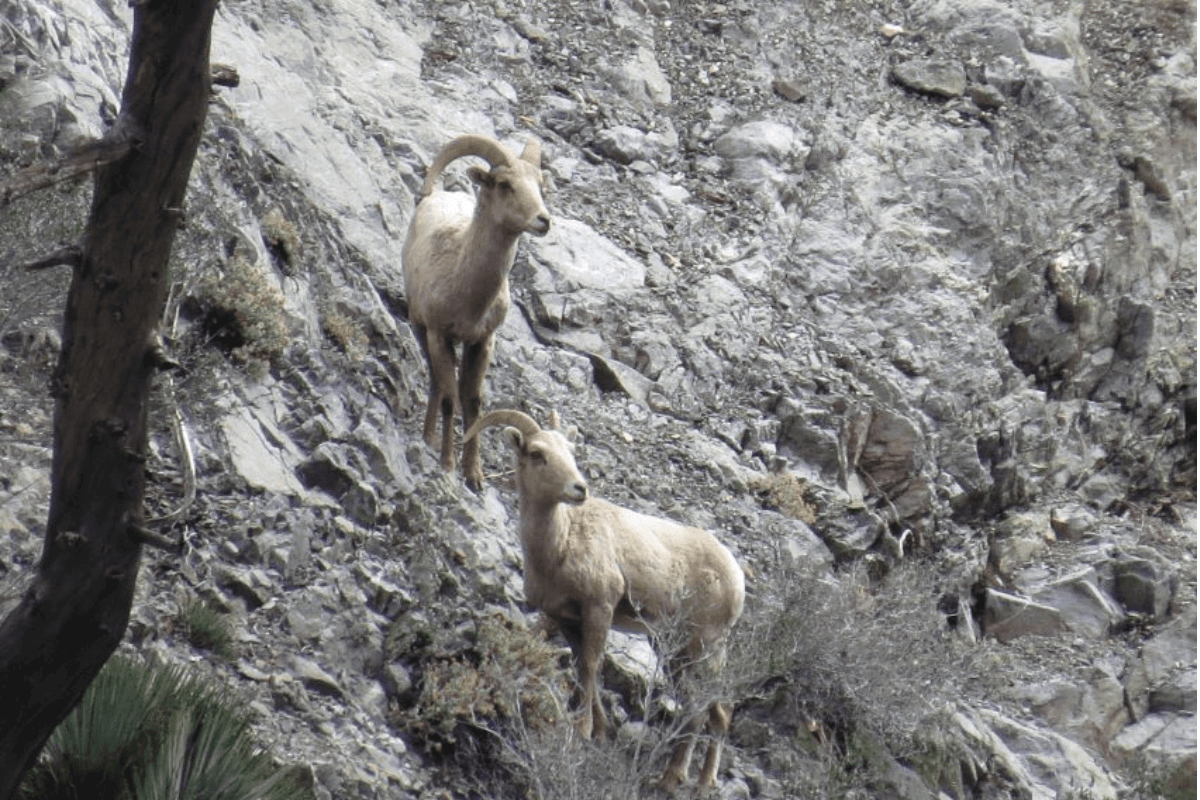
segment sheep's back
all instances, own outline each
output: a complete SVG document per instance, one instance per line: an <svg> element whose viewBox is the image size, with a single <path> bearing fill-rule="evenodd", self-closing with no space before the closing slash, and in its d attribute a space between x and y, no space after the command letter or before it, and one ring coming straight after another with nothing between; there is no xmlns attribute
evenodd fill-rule
<svg viewBox="0 0 1200 800"><path fill-rule="evenodd" d="M612 531L613 553L628 584L628 592L633 603L650 606L657 616L670 616L681 610L694 622L704 627L726 627L740 615L744 601L744 580L742 571L730 551L710 532L666 519L644 514L597 500L592 502L606 507L603 516Z"/></svg>

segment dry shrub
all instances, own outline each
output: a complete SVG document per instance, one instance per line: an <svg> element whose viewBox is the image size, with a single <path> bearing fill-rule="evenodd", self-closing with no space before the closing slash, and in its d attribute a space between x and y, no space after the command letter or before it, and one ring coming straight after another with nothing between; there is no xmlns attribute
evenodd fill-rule
<svg viewBox="0 0 1200 800"><path fill-rule="evenodd" d="M465 734L515 725L535 732L562 720L567 695L566 674L559 665L558 652L544 640L531 634L526 628L497 614L479 621L472 647L456 654L432 658L425 663L420 693L415 706L403 713L401 725L420 740L431 752L440 753L460 744Z"/></svg>
<svg viewBox="0 0 1200 800"><path fill-rule="evenodd" d="M751 488L759 496L766 507L775 509L786 515L809 524L815 523L817 516L816 505L806 496L808 485L806 481L789 473L779 473L759 478Z"/></svg>
<svg viewBox="0 0 1200 800"><path fill-rule="evenodd" d="M295 265L299 263L302 248L299 234L297 228L290 220L286 219L279 208L274 208L265 215L260 221L264 238L269 247L278 254L287 265Z"/></svg>
<svg viewBox="0 0 1200 800"><path fill-rule="evenodd" d="M359 361L366 356L369 343L368 337L362 326L336 308L327 308L322 311L322 327L327 337L345 353L352 361Z"/></svg>
<svg viewBox="0 0 1200 800"><path fill-rule="evenodd" d="M876 748L898 758L927 759L945 743L930 741L928 733L942 727L935 721L948 711L960 693L963 654L937 609L935 588L918 566L903 565L875 584L862 566L835 575L795 569L759 583L755 601L734 631L729 672L742 682L735 690L749 712L777 730L785 730L810 747L799 755L822 762L828 780L879 761L868 756Z"/></svg>
<svg viewBox="0 0 1200 800"><path fill-rule="evenodd" d="M241 363L252 365L256 362L272 362L281 355L289 342L289 331L282 292L269 279L263 271L238 254L230 260L222 274L209 273L202 278L198 287L199 298L205 309L204 326L211 339Z"/></svg>

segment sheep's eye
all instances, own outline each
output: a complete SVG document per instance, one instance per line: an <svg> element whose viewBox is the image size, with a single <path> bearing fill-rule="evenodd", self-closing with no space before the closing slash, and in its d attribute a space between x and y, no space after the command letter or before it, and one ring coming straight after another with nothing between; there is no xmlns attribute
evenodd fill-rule
<svg viewBox="0 0 1200 800"><path fill-rule="evenodd" d="M497 184L498 189L503 192L507 193L511 193L513 190L513 186L509 181L505 180L500 180Z"/></svg>
<svg viewBox="0 0 1200 800"><path fill-rule="evenodd" d="M543 465L547 462L543 452L539 450L530 451L530 458L533 464L538 465Z"/></svg>

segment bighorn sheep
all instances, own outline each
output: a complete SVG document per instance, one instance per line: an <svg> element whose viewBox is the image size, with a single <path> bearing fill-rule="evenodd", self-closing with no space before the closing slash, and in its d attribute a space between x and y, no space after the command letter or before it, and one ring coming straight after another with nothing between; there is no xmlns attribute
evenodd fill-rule
<svg viewBox="0 0 1200 800"><path fill-rule="evenodd" d="M680 678L691 668L722 666L727 635L744 608L744 575L732 553L707 531L638 513L591 496L574 458L573 431L560 432L556 413L551 416L550 428L543 430L530 416L516 410L498 410L484 415L464 435L470 441L485 427L505 424L504 437L515 455L520 537L524 556L524 582L527 602L543 611L562 632L575 656L578 682L579 731L585 738L604 733L606 720L595 682L610 628L648 635L655 622L682 621L686 640L678 652L666 653L669 674ZM698 781L703 788L714 785L723 739L731 720L730 704L714 701L688 721L684 739L677 747L658 785L670 791L686 780L696 735L706 724L713 734Z"/></svg>
<svg viewBox="0 0 1200 800"><path fill-rule="evenodd" d="M424 428L425 441L435 447L439 412L442 418L441 465L445 470L454 470L454 414L456 405L460 406L466 431L481 412L483 383L493 347L494 330L502 323L510 303L508 276L514 260L517 239L525 231L541 237L550 229L550 218L542 197L541 144L531 137L519 159L495 139L479 135L463 135L446 144L427 172L419 203L411 221L401 258L410 323L430 369L430 384ZM490 162L490 170L472 165L468 174L477 186L474 201L467 193L438 191L439 177L448 164L463 156L478 156ZM483 481L477 442L463 442L462 470L469 485L477 489ZM462 342L462 360L455 395L455 342Z"/></svg>

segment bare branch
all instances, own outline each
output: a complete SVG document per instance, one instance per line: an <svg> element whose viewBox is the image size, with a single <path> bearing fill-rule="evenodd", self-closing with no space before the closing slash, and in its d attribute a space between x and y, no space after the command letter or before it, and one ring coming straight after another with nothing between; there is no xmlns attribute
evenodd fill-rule
<svg viewBox="0 0 1200 800"><path fill-rule="evenodd" d="M136 525L130 525L127 530L130 537L141 544L171 553L179 553L182 548L182 537L178 540L173 540L144 527Z"/></svg>
<svg viewBox="0 0 1200 800"><path fill-rule="evenodd" d="M0 185L0 208L5 207L14 199L92 171L122 159L140 145L141 137L134 125L120 118L108 134L103 138L83 144L70 153L52 162L35 164L15 174Z"/></svg>
<svg viewBox="0 0 1200 800"><path fill-rule="evenodd" d="M82 264L82 248L77 244L66 245L39 259L22 265L21 269L28 271L36 271L61 266L69 266L76 269Z"/></svg>

